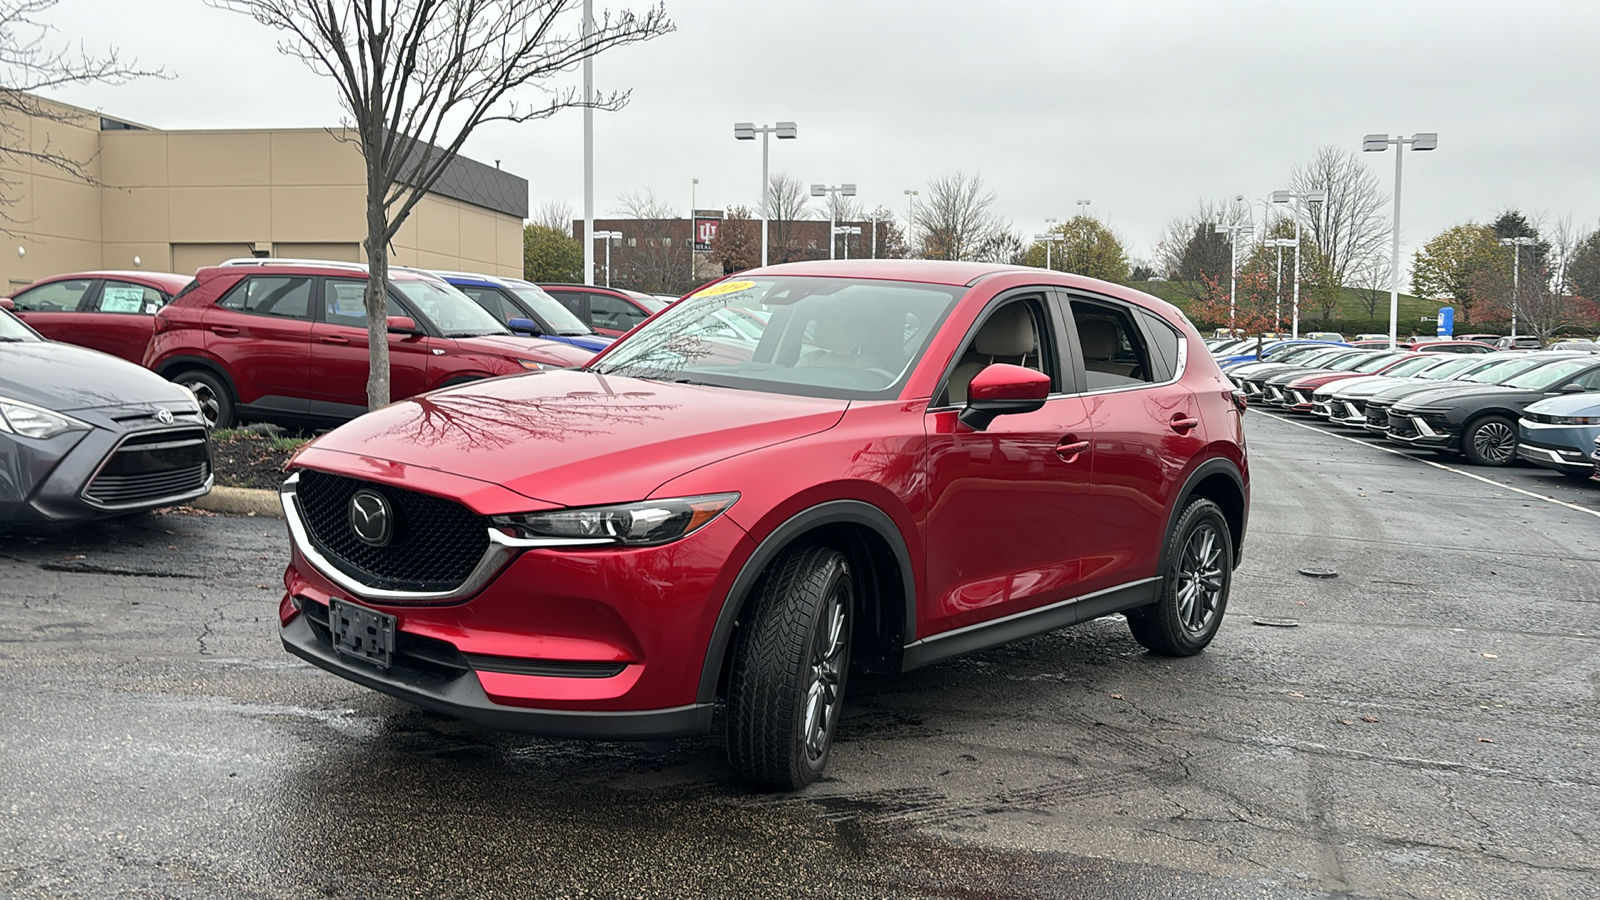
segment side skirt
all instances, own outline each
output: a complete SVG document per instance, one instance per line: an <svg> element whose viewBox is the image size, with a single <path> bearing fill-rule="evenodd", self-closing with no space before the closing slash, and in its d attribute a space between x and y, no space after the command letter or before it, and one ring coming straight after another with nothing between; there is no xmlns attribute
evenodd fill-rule
<svg viewBox="0 0 1600 900"><path fill-rule="evenodd" d="M952 657L962 655L1155 602L1162 578L1152 577L989 621L945 632L916 641L904 647L902 671L907 671Z"/></svg>

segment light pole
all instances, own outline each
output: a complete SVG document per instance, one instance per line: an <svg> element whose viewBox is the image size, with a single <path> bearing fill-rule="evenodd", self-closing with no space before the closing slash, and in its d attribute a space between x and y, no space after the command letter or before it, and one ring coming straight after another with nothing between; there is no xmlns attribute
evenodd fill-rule
<svg viewBox="0 0 1600 900"><path fill-rule="evenodd" d="M1514 259L1513 280L1513 295L1511 327L1511 337L1515 338L1518 334L1518 312L1520 295L1519 286L1519 273L1521 248L1537 243L1532 237L1524 236L1501 238L1498 243L1513 248Z"/></svg>
<svg viewBox="0 0 1600 900"><path fill-rule="evenodd" d="M877 230L878 218L876 208L871 216L872 237L871 248L871 258L876 259Z"/></svg>
<svg viewBox="0 0 1600 900"><path fill-rule="evenodd" d="M1034 240L1045 243L1047 254L1046 269L1052 268L1051 263L1051 248L1054 243L1062 240L1062 236L1055 232L1048 232L1041 234L1036 234ZM1050 222L1055 220L1048 219L1045 221Z"/></svg>
<svg viewBox="0 0 1600 900"><path fill-rule="evenodd" d="M814 197L829 196L830 226L830 236L829 259L835 258L834 234L840 233L836 227L837 196L852 197L856 195L856 186L853 182L834 186L815 184L810 185L810 195Z"/></svg>
<svg viewBox="0 0 1600 900"><path fill-rule="evenodd" d="M1292 325L1292 338L1298 339L1301 260L1301 239L1302 231L1301 202L1326 202L1328 195L1327 190L1315 190L1300 192L1281 190L1272 192L1271 199L1274 204L1285 204L1292 203L1295 221L1295 258L1293 282ZM1393 319L1391 319L1391 349L1393 346Z"/></svg>
<svg viewBox="0 0 1600 900"><path fill-rule="evenodd" d="M601 231L593 233L591 240L586 242L592 255L593 249L593 240L605 240L605 286L609 288L611 284L611 256L610 249L612 240L620 241L623 236L620 231Z"/></svg>
<svg viewBox="0 0 1600 900"><path fill-rule="evenodd" d="M1080 209L1079 216L1087 216L1088 214L1087 207L1092 204L1090 200L1078 200L1076 202Z"/></svg>
<svg viewBox="0 0 1600 900"><path fill-rule="evenodd" d="M1253 225L1247 222L1226 224L1218 222L1212 224L1215 232L1228 234L1230 246L1230 302L1229 325L1230 335L1235 336L1236 302L1237 243L1241 235L1247 236L1253 233Z"/></svg>
<svg viewBox="0 0 1600 900"><path fill-rule="evenodd" d="M590 286L594 285L594 272L595 260L592 235L594 211L593 138L593 54L583 59L583 87L584 195L583 204L585 244L584 257L584 283ZM589 46L593 29L592 0L584 0L582 14L582 37L585 46Z"/></svg>
<svg viewBox="0 0 1600 900"><path fill-rule="evenodd" d="M779 139L793 139L797 137L797 125L792 122L779 122L773 126L756 126L752 123L735 123L734 128L736 140L753 140L758 133L762 135L763 151L761 209L762 216L761 245L762 249L761 263L764 268L768 263L768 228L770 197L768 136L775 133Z"/></svg>
<svg viewBox="0 0 1600 900"><path fill-rule="evenodd" d="M916 197L919 195L919 190L906 189L902 192L907 196L908 208L908 217L906 233L906 242L908 255L911 251L911 245L914 226L914 205Z"/></svg>
<svg viewBox="0 0 1600 900"><path fill-rule="evenodd" d="M846 235L844 243L844 259L849 260L849 235L859 235L862 229L858 226L835 226L832 232L836 235Z"/></svg>
<svg viewBox="0 0 1600 900"><path fill-rule="evenodd" d="M1281 293L1283 248L1293 246L1297 246L1297 242L1290 238L1274 238L1263 241L1264 246L1277 249L1276 269L1275 307L1274 330L1281 331Z"/></svg>
<svg viewBox="0 0 1600 900"><path fill-rule="evenodd" d="M1398 135L1392 138L1387 133L1365 135L1363 142L1363 152L1384 152L1391 144L1396 147L1396 155L1391 272L1390 333L1390 348L1395 349L1397 341L1398 295L1401 275L1399 254L1400 230L1402 163L1405 145L1410 145L1413 151L1431 151L1437 148L1437 133L1418 133L1410 138Z"/></svg>

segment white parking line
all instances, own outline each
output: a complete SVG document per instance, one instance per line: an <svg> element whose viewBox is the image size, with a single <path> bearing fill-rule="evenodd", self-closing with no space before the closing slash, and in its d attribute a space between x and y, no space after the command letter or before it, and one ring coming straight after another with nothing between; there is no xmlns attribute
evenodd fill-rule
<svg viewBox="0 0 1600 900"><path fill-rule="evenodd" d="M1600 510L1591 509L1496 481L1431 460L1418 457L1400 450L1379 445L1355 438L1333 433L1314 426L1256 409L1252 412L1329 437L1339 439L1410 459L1449 472L1482 482L1497 488L1511 491L1600 518Z"/></svg>

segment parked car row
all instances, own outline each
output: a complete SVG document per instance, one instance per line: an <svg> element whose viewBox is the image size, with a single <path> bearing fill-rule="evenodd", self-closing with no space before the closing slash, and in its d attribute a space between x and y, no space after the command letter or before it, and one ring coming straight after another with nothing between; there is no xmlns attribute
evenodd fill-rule
<svg viewBox="0 0 1600 900"><path fill-rule="evenodd" d="M337 424L365 412L369 360L365 265L325 261L246 258L199 270L193 278L150 272L87 272L48 278L19 291L6 301L21 320L49 338L96 349L142 365L193 391L210 426L224 428L243 418L307 425ZM542 368L580 365L666 304L657 298L609 288L553 284L551 292L524 280L458 272L436 273L398 267L391 269L387 310L391 397L396 400L466 381Z"/></svg>
<svg viewBox="0 0 1600 900"><path fill-rule="evenodd" d="M1503 351L1465 357L1310 345L1279 350L1270 360L1232 364L1225 369L1252 402L1289 413L1313 415L1339 426L1358 429L1407 446L1459 455L1475 465L1506 466L1522 460L1586 480L1596 473L1595 441L1600 438L1600 355L1579 351Z"/></svg>

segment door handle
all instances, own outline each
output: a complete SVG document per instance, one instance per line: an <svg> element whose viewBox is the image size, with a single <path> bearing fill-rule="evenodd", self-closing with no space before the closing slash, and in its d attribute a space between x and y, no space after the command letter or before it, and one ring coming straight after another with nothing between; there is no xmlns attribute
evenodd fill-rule
<svg viewBox="0 0 1600 900"><path fill-rule="evenodd" d="M241 332L239 328L231 326L215 325L209 327L213 332L219 335L228 336L238 335Z"/></svg>
<svg viewBox="0 0 1600 900"><path fill-rule="evenodd" d="M1176 432L1182 433L1190 430L1198 426L1199 422L1197 418L1180 413L1174 416L1170 422L1170 427Z"/></svg>
<svg viewBox="0 0 1600 900"><path fill-rule="evenodd" d="M1072 436L1066 436L1055 447L1055 454L1065 462L1070 463L1075 461L1079 455L1088 450L1091 442L1087 440L1079 440Z"/></svg>
<svg viewBox="0 0 1600 900"><path fill-rule="evenodd" d="M322 343L333 344L346 345L350 343L348 339L342 336L332 335L325 335L320 338Z"/></svg>

